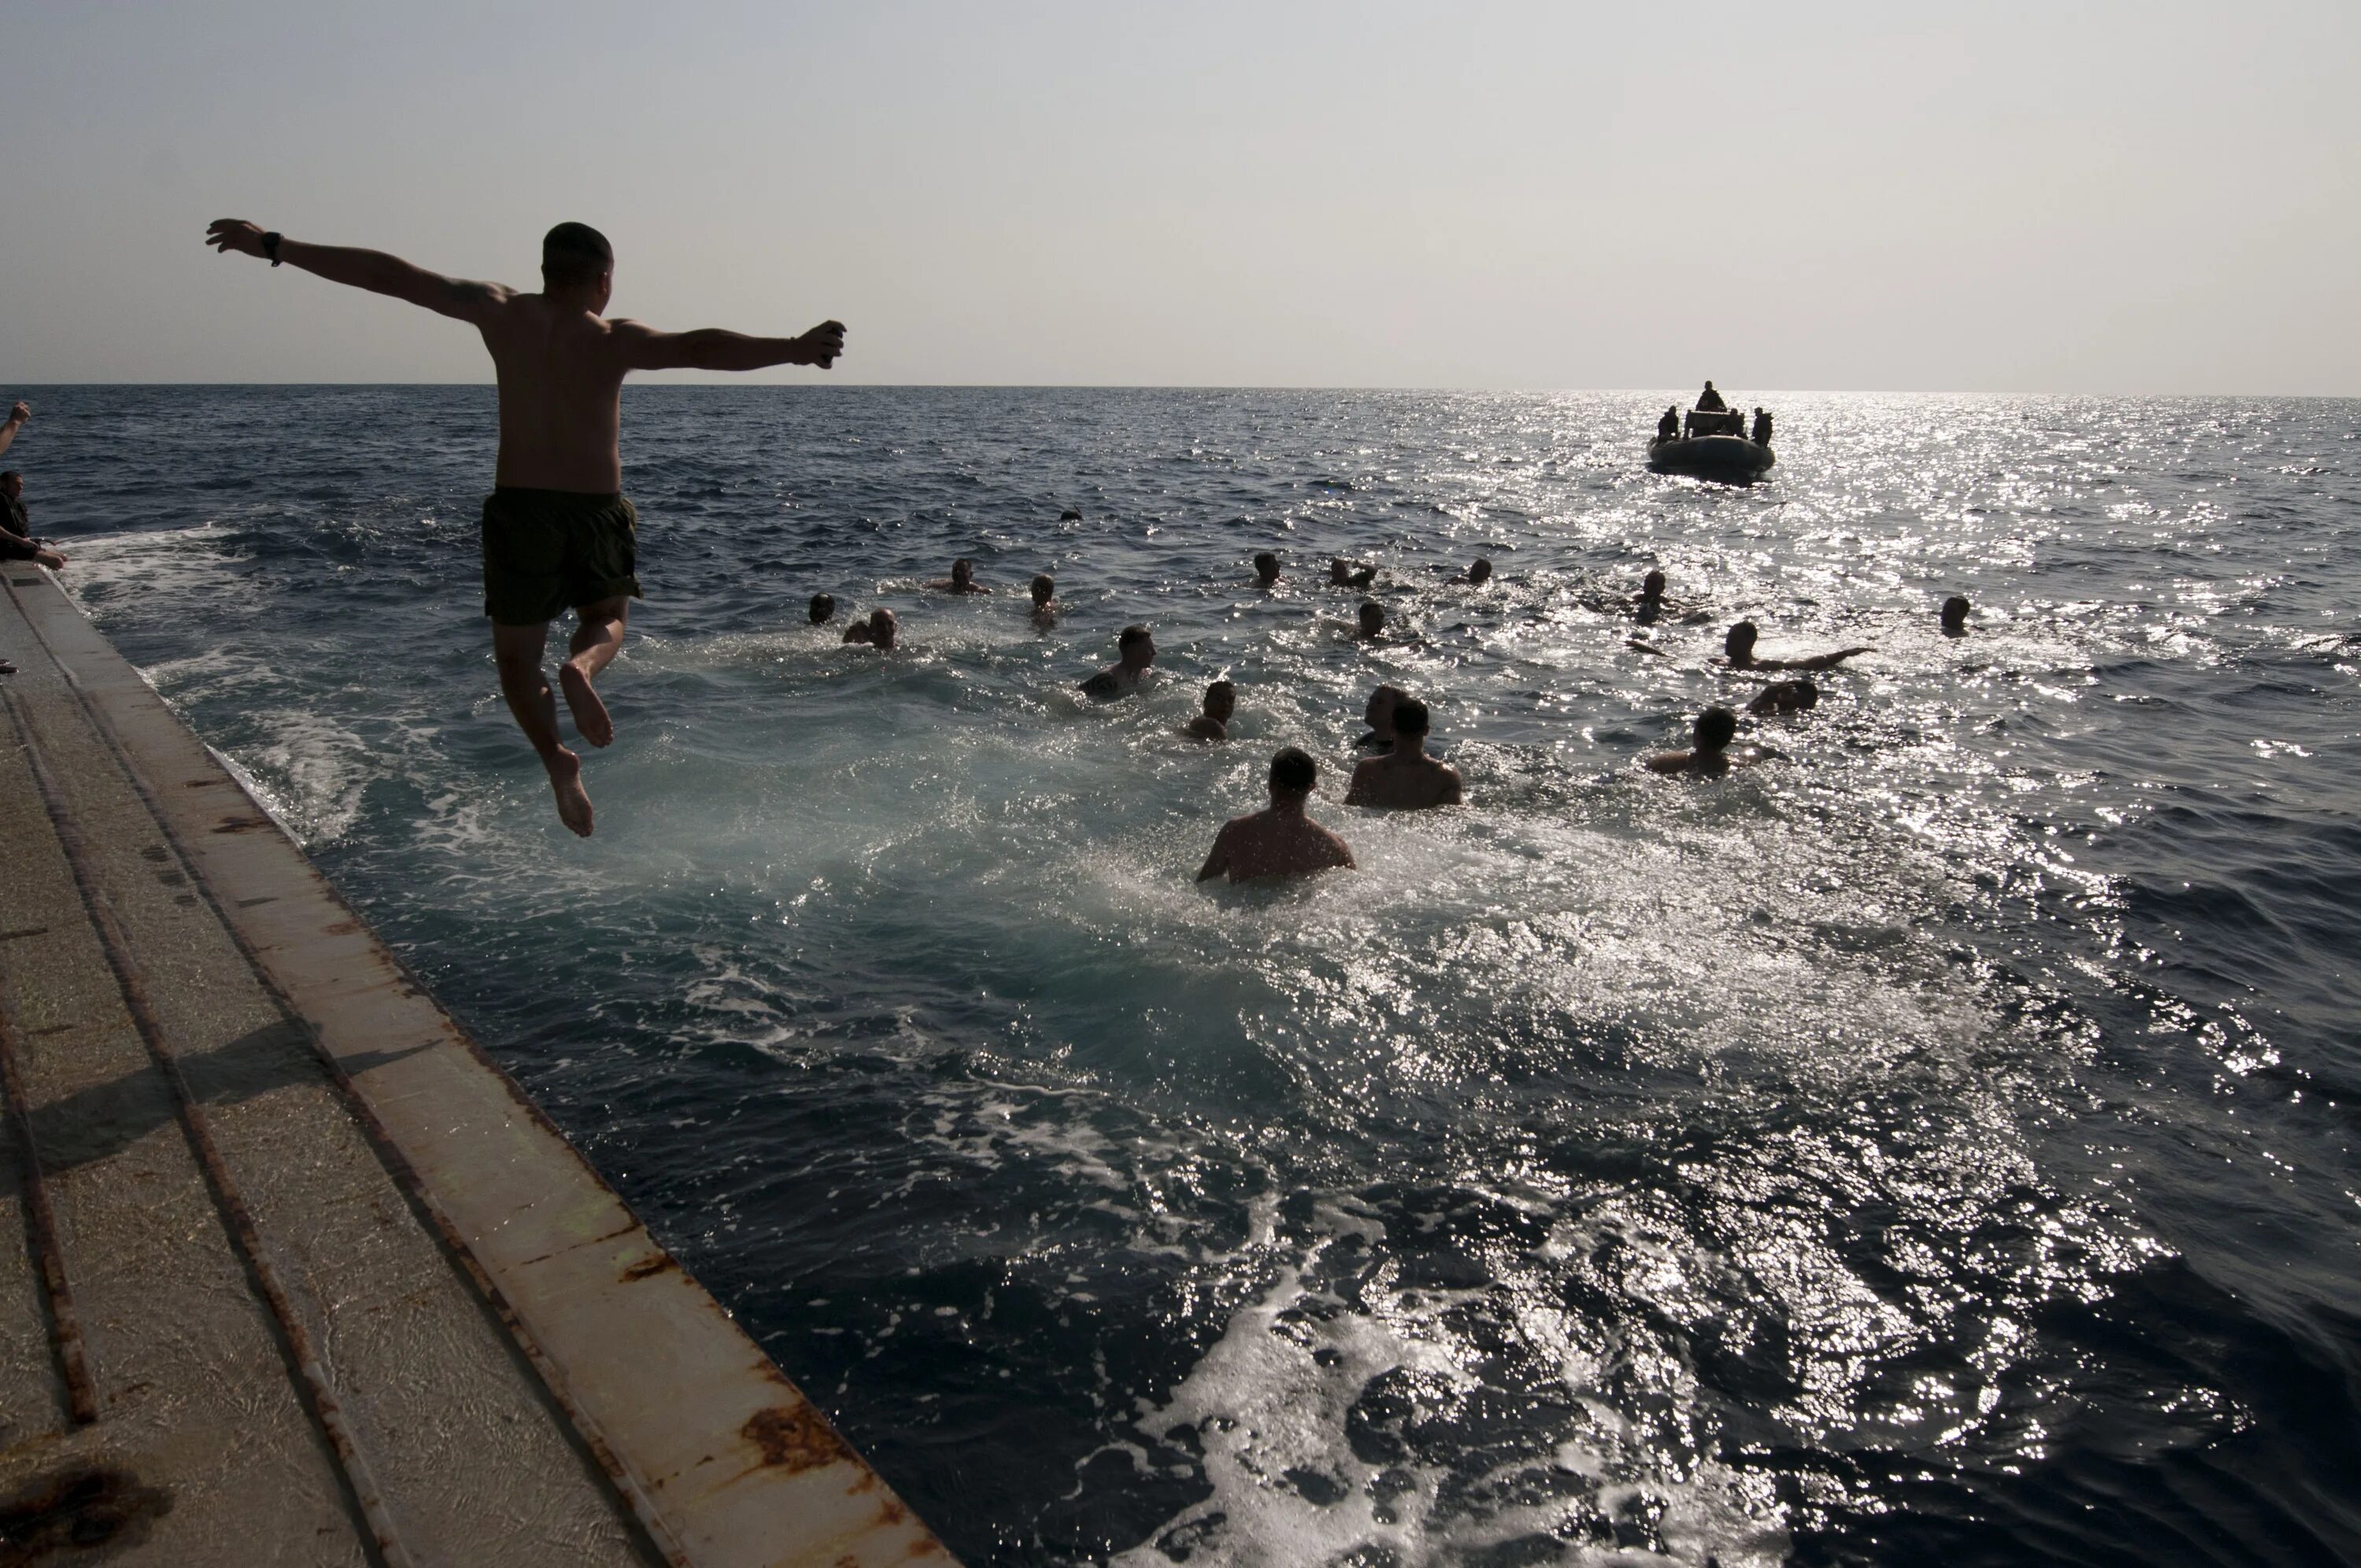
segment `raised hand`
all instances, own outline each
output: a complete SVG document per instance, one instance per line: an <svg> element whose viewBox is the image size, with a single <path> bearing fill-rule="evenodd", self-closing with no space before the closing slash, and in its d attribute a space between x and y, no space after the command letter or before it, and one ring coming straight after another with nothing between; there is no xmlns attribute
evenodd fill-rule
<svg viewBox="0 0 2361 1568"><path fill-rule="evenodd" d="M829 320L800 335L797 341L803 345L809 356L808 362L823 368L830 367L834 360L844 352L846 329L841 323Z"/></svg>
<svg viewBox="0 0 2361 1568"><path fill-rule="evenodd" d="M235 252L259 258L263 256L263 240L266 232L258 225L244 220L220 219L209 224L205 241L222 254Z"/></svg>
<svg viewBox="0 0 2361 1568"><path fill-rule="evenodd" d="M20 425L29 420L31 411L27 403L18 400L12 405L5 422L14 425Z"/></svg>

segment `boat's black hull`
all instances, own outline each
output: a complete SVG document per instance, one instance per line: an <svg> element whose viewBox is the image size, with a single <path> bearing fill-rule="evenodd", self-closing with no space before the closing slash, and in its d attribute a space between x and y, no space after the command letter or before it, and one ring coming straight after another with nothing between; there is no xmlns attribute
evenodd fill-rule
<svg viewBox="0 0 2361 1568"><path fill-rule="evenodd" d="M1775 460L1771 448L1732 434L1657 440L1649 448L1649 467L1657 472L1679 474L1730 483L1751 483L1765 475Z"/></svg>

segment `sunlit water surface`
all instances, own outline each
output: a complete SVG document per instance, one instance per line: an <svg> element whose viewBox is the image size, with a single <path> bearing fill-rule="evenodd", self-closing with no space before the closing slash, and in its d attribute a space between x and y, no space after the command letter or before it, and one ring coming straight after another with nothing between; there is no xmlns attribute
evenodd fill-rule
<svg viewBox="0 0 2361 1568"><path fill-rule="evenodd" d="M1664 397L635 389L625 419L649 598L608 685L621 739L588 763L598 836L571 840L497 696L478 603L475 513L490 468L488 389L88 389L49 391L18 449L37 523L68 538L80 600L668 1241L965 1558L976 1563L2331 1563L2361 1557L2356 990L2356 403L1780 396L1776 480L1740 491L1646 475L1637 458ZM1767 652L1872 642L1806 718L1747 727L1779 760L1704 785L1637 772L1704 705L1753 689L1708 663L1739 617L1761 621ZM1270 750L1294 741L1323 759L1323 815L1355 844L1362 870L1288 890L1201 890L1189 880L1221 818L1256 805ZM1381 679L1428 697L1470 806L1392 819L1335 805L1362 698ZM1093 709L1071 692L1131 620L1155 626L1164 677L1143 699ZM1379 564L1378 597L1422 641L1371 651L1344 635L1357 598L1319 585L1336 552ZM801 624L812 591L897 609L910 646L880 658ZM1687 612L1644 654L1615 598L1655 565ZM1212 676L1240 683L1238 739L1214 749L1177 735ZM997 597L954 602L918 587L968 554ZM1068 610L1045 635L1019 609L1023 581L1049 570ZM1978 606L1967 639L1938 636L1934 608L1954 591ZM1261 548L1288 558L1282 592L1246 587ZM1484 592L1449 582L1478 553L1500 570Z"/></svg>

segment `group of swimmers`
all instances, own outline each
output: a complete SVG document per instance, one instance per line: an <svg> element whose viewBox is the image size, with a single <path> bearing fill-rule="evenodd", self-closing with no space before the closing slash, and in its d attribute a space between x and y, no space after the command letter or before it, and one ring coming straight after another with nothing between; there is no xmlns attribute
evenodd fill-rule
<svg viewBox="0 0 2361 1568"><path fill-rule="evenodd" d="M1199 881L1303 874L1356 865L1348 844L1307 813L1321 772L1315 759L1291 745L1274 754L1268 774L1269 806L1225 824L1198 874ZM1463 804L1466 793L1457 770L1425 752L1433 718L1426 705L1391 684L1378 685L1364 712L1369 728L1355 747L1378 752L1355 765L1344 804L1381 809L1417 810ZM1779 659L1758 654L1759 628L1742 620L1727 632L1719 663L1733 673L1797 675L1765 685L1744 707L1756 718L1798 715L1817 707L1820 691L1810 676L1874 650L1866 644ZM1661 774L1716 776L1769 755L1756 747L1735 748L1739 715L1729 707L1714 706L1695 719L1690 748L1647 757L1643 766ZM1157 657L1150 629L1134 623L1118 633L1118 662L1078 683L1083 695L1101 701L1123 697L1139 689ZM1217 678L1203 690L1202 710L1181 727L1184 734L1204 741L1226 741L1238 702L1235 683ZM1664 573L1652 569L1634 596L1611 601L1642 628L1657 624L1672 609ZM849 624L840 641L889 650L897 645L898 623L892 610L880 608ZM1376 567L1337 556L1329 562L1329 585L1363 592L1375 586ZM960 558L947 577L925 585L931 591L959 595L990 594L994 590L976 582L972 559ZM1058 615L1055 581L1043 574L1031 580L1032 617L1046 630ZM1362 602L1355 636L1363 641L1388 640L1383 608L1372 599ZM1946 636L1963 636L1970 606L1965 597L1952 596L1941 606L1940 625ZM1257 586L1268 592L1283 579L1278 554L1265 551L1253 557ZM826 625L835 615L834 597L821 592L810 599L811 624ZM1479 557L1456 582L1480 587L1494 576L1491 562ZM1630 646L1656 655L1666 650L1635 636Z"/></svg>

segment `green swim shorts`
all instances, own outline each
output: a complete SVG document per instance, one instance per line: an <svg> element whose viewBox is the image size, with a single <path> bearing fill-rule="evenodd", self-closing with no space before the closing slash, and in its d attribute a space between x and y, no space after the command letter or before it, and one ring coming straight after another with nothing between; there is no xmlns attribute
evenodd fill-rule
<svg viewBox="0 0 2361 1568"><path fill-rule="evenodd" d="M486 499L482 517L482 552L486 615L500 625L541 625L573 609L617 597L642 597L636 575L636 511L621 494L597 494L500 487Z"/></svg>

